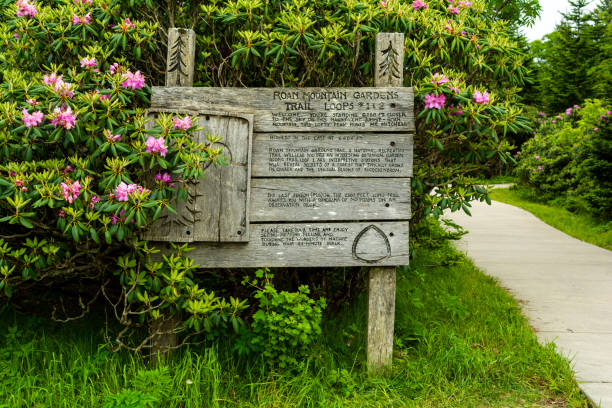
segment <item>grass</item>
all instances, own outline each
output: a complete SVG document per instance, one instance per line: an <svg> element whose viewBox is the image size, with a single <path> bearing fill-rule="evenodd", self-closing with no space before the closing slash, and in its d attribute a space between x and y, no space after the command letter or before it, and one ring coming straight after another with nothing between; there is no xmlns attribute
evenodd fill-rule
<svg viewBox="0 0 612 408"><path fill-rule="evenodd" d="M519 207L531 213L546 223L573 237L612 251L612 222L605 223L600 220L586 214L571 212L562 207L536 202L531 199L529 193L519 187L515 187L508 189L495 189L489 193L491 199Z"/></svg>
<svg viewBox="0 0 612 408"><path fill-rule="evenodd" d="M130 354L112 354L103 345L102 322L93 320L67 325L50 324L46 320L20 315L7 309L0 313L0 408L144 407L145 398L157 399L152 407L471 407L587 407L588 403L579 390L567 361L557 354L552 344L541 346L519 309L517 302L446 242L437 248L419 249L417 258L410 267L398 270L395 355L393 370L381 378L367 378L364 365L365 296L336 316L326 319L323 337L304 366L291 372L268 371L257 357L237 357L225 339L178 352L169 364L153 367ZM134 403L110 404L112 396L118 394Z"/></svg>

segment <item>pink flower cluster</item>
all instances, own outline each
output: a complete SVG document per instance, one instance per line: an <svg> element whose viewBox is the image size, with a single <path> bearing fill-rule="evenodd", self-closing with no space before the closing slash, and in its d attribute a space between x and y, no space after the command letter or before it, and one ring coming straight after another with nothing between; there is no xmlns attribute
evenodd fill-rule
<svg viewBox="0 0 612 408"><path fill-rule="evenodd" d="M155 138L150 135L146 141L146 148L145 153L159 153L161 157L165 157L168 150L165 144L165 141L163 137Z"/></svg>
<svg viewBox="0 0 612 408"><path fill-rule="evenodd" d="M171 183L172 180L170 175L168 172L164 172L163 176L160 172L158 172L155 177L155 180L160 181L164 183Z"/></svg>
<svg viewBox="0 0 612 408"><path fill-rule="evenodd" d="M91 5L93 2L93 0L73 0L74 3L79 4L84 4Z"/></svg>
<svg viewBox="0 0 612 408"><path fill-rule="evenodd" d="M110 66L109 70L111 74L115 74L115 73L119 68L119 64L115 62Z"/></svg>
<svg viewBox="0 0 612 408"><path fill-rule="evenodd" d="M73 14L73 25L90 25L91 23L91 13L89 13L84 16L81 17L75 14Z"/></svg>
<svg viewBox="0 0 612 408"><path fill-rule="evenodd" d="M427 9L428 8L428 4L425 2L421 0L414 0L412 4L414 10L425 9Z"/></svg>
<svg viewBox="0 0 612 408"><path fill-rule="evenodd" d="M73 182L67 179L66 182L61 184L62 192L65 200L71 204L79 197L81 188L79 181Z"/></svg>
<svg viewBox="0 0 612 408"><path fill-rule="evenodd" d="M30 0L18 0L16 4L18 8L16 15L19 17L31 17L31 18L35 17L38 13L38 12L35 6L31 3L30 4Z"/></svg>
<svg viewBox="0 0 612 408"><path fill-rule="evenodd" d="M58 125L63 127L68 130L72 129L75 125L76 121L76 115L72 111L71 107L68 107L67 109L56 107L52 115L51 121L56 129Z"/></svg>
<svg viewBox="0 0 612 408"><path fill-rule="evenodd" d="M122 32L125 32L129 30L135 28L135 24L131 22L132 21L128 18L126 18L120 26Z"/></svg>
<svg viewBox="0 0 612 408"><path fill-rule="evenodd" d="M439 73L435 73L433 74L432 83L439 85L441 85L449 82L448 78L444 75Z"/></svg>
<svg viewBox="0 0 612 408"><path fill-rule="evenodd" d="M448 8L449 13L458 15L460 12L458 7L451 5L449 5Z"/></svg>
<svg viewBox="0 0 612 408"><path fill-rule="evenodd" d="M57 75L55 72L50 75L44 75L43 80L44 84L53 86L56 92L61 96L70 98L74 97L73 84L64 81L62 75Z"/></svg>
<svg viewBox="0 0 612 408"><path fill-rule="evenodd" d="M125 202L129 201L129 196L133 195L135 192L142 193L143 191L148 192L148 190L139 185L135 184L126 184L125 182L121 182L115 189L115 196L119 202Z"/></svg>
<svg viewBox="0 0 612 408"><path fill-rule="evenodd" d="M475 103L480 104L486 104L490 102L490 100L489 95L487 91L482 92L478 91L473 92L473 96Z"/></svg>
<svg viewBox="0 0 612 408"><path fill-rule="evenodd" d="M176 130L188 130L192 125L192 121L191 117L187 116L186 115L183 119L177 118L176 117L173 121L175 131Z"/></svg>
<svg viewBox="0 0 612 408"><path fill-rule="evenodd" d="M32 98L31 99L27 99L26 102L27 103L31 106L35 106L40 105L40 101L39 103L36 99Z"/></svg>
<svg viewBox="0 0 612 408"><path fill-rule="evenodd" d="M443 94L438 95L434 94L426 94L425 97L425 108L430 109L442 109L444 106L446 99L445 95Z"/></svg>
<svg viewBox="0 0 612 408"><path fill-rule="evenodd" d="M111 143L117 142L121 140L121 134L113 135L110 130L106 129L108 130L104 130L104 134L108 142Z"/></svg>
<svg viewBox="0 0 612 408"><path fill-rule="evenodd" d="M90 201L89 208L93 210L95 206L99 201L100 203L100 197L96 195L92 196Z"/></svg>
<svg viewBox="0 0 612 408"><path fill-rule="evenodd" d="M97 64L96 58L91 58L85 57L80 60L81 67L84 68L92 68L98 65Z"/></svg>
<svg viewBox="0 0 612 408"><path fill-rule="evenodd" d="M43 112L40 111L29 114L26 109L23 109L22 112L24 125L28 128L33 127L35 127L39 125L43 122L44 116Z"/></svg>
<svg viewBox="0 0 612 408"><path fill-rule="evenodd" d="M133 90L140 89L145 87L145 79L144 74L143 76L139 70L135 73L128 71L123 74L122 81L123 79L122 85L124 89L130 88Z"/></svg>

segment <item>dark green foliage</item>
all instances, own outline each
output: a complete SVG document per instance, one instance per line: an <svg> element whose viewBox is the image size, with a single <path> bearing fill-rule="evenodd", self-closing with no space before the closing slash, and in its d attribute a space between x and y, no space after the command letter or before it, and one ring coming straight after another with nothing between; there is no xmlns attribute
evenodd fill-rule
<svg viewBox="0 0 612 408"><path fill-rule="evenodd" d="M586 211L597 217L607 220L612 219L612 148L611 133L612 111L599 100L587 100L582 108L570 108L565 112L546 120L538 119L542 124L534 137L523 145L516 171L522 182L535 189L540 200L547 201L554 200L562 203L569 209L575 211Z"/></svg>
<svg viewBox="0 0 612 408"><path fill-rule="evenodd" d="M593 12L587 12L585 7L589 3L585 0L569 1L573 9L563 15L563 19L554 32L550 33L541 41L534 41L530 47L536 61L535 78L537 82L535 94L530 92L530 102L549 113L557 112L575 104L580 104L587 98L609 99L612 94L612 0L603 0Z"/></svg>
<svg viewBox="0 0 612 408"><path fill-rule="evenodd" d="M273 275L267 270L258 270L254 280L245 279L245 283L258 289L254 296L259 301L259 306L252 318L251 332L246 335L250 343L250 347L259 353L273 366L277 366L281 368L297 366L310 353L310 349L321 334L321 325L322 313L326 306L325 299L314 300L309 297L310 289L306 286L300 286L297 292L277 291L272 284Z"/></svg>

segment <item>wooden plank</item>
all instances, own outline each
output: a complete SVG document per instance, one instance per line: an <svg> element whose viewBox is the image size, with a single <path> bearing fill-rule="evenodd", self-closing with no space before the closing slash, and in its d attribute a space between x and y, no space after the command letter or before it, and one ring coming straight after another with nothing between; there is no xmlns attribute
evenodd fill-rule
<svg viewBox="0 0 612 408"><path fill-rule="evenodd" d="M375 85L379 87L389 86L390 87L401 87L403 80L404 58L404 34L400 33L378 33L376 40L376 54L375 77Z"/></svg>
<svg viewBox="0 0 612 408"><path fill-rule="evenodd" d="M411 177L413 164L413 135L405 133L389 134L361 133L256 133L254 136L252 169L253 177Z"/></svg>
<svg viewBox="0 0 612 408"><path fill-rule="evenodd" d="M373 268L369 273L368 292L368 311L367 356L368 370L372 375L392 366L394 333L396 285L396 270L392 267ZM400 33L377 33L375 64L376 68L375 81L375 86L387 86L392 85L401 86L403 82L404 35ZM412 161L409 166L412 168Z"/></svg>
<svg viewBox="0 0 612 408"><path fill-rule="evenodd" d="M213 88L202 87L177 89L173 88L153 87L151 102L151 108L177 108L197 110L209 109L236 112L248 112L254 114L254 132L278 132L285 131L302 132L325 131L348 131L407 132L415 130L413 107L413 88L394 87L376 88Z"/></svg>
<svg viewBox="0 0 612 408"><path fill-rule="evenodd" d="M193 84L194 76L195 46L196 36L194 30L182 28L170 28L168 32L168 46L166 76L166 87L191 87Z"/></svg>
<svg viewBox="0 0 612 408"><path fill-rule="evenodd" d="M250 240L249 244L233 243L215 243L199 242L192 245L195 249L187 254L197 264L205 268L270 267L314 267L403 265L408 264L409 258L408 238L409 230L409 222L355 222L351 223L282 223L274 224L250 224Z"/></svg>
<svg viewBox="0 0 612 408"><path fill-rule="evenodd" d="M368 318L367 346L368 370L374 373L385 367L390 367L392 362L395 307L396 279L396 271L394 267L383 267L379 268L372 268L369 275Z"/></svg>
<svg viewBox="0 0 612 408"><path fill-rule="evenodd" d="M295 178L291 179L265 179L253 179L251 186L251 222L291 221L310 221L314 222L344 220L408 220L410 216L410 178L396 178L374 179L370 178L310 179Z"/></svg>
<svg viewBox="0 0 612 408"><path fill-rule="evenodd" d="M147 114L167 113L181 115L190 114L201 129L193 134L196 142L207 143L206 134L214 134L223 138L220 142L224 156L230 159L230 164L217 167L211 166L206 169L204 179L188 184L188 201L180 200L176 204L177 216L166 211L154 225L143 235L144 239L155 241L188 242L218 242L222 240L229 242L246 242L249 236L248 231L249 226L248 219L250 195L250 165L253 115L214 111L189 111L174 109L164 109L162 110L149 110Z"/></svg>

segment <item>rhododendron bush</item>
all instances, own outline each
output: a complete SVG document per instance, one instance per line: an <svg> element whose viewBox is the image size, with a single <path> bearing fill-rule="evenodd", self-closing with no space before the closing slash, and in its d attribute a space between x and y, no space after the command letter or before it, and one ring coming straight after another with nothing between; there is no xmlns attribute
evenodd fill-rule
<svg viewBox="0 0 612 408"><path fill-rule="evenodd" d="M2 10L4 23L0 25L0 228L0 294L19 302L30 300L27 295L52 304L52 314L59 320L71 319L86 311L93 300L105 297L114 305L117 319L128 327L187 312L175 331L190 330L194 334L211 325L209 319L227 316L236 319L236 312L244 306L234 299L231 304L199 288L192 278L195 267L184 255L184 247L154 262L150 256L157 251L138 239L140 233L164 212L172 212L178 198L186 198L185 182L203 177L206 166L223 164L222 151L212 145L219 139L208 134L206 143L195 142L193 136L198 129L197 121L187 116L160 115L150 125L144 112L150 92L145 75L130 62L139 63L139 49L153 47L154 25L131 20L122 14L121 5L95 0L55 1L51 6L41 2L21 0ZM36 289L48 285L62 288L60 308L54 301L55 291L41 292ZM131 347L121 336L116 340L119 346Z"/></svg>
<svg viewBox="0 0 612 408"><path fill-rule="evenodd" d="M196 70L196 81L207 86L373 86L374 45L376 32L403 32L405 36L405 56L404 86L414 86L417 123L413 187L413 225L426 214L439 215L446 209L469 211L470 200L489 200L486 191L472 182L471 176L477 176L502 162L513 160L508 153L511 147L504 139L507 134L528 131L529 121L523 117L517 95L527 74L523 62L526 57L509 35L508 25L491 17L485 1L447 0L335 0L325 1L301 0L278 2L212 0L202 4L199 20L195 21L200 68ZM177 13L176 19L191 26L187 7L183 14Z"/></svg>

